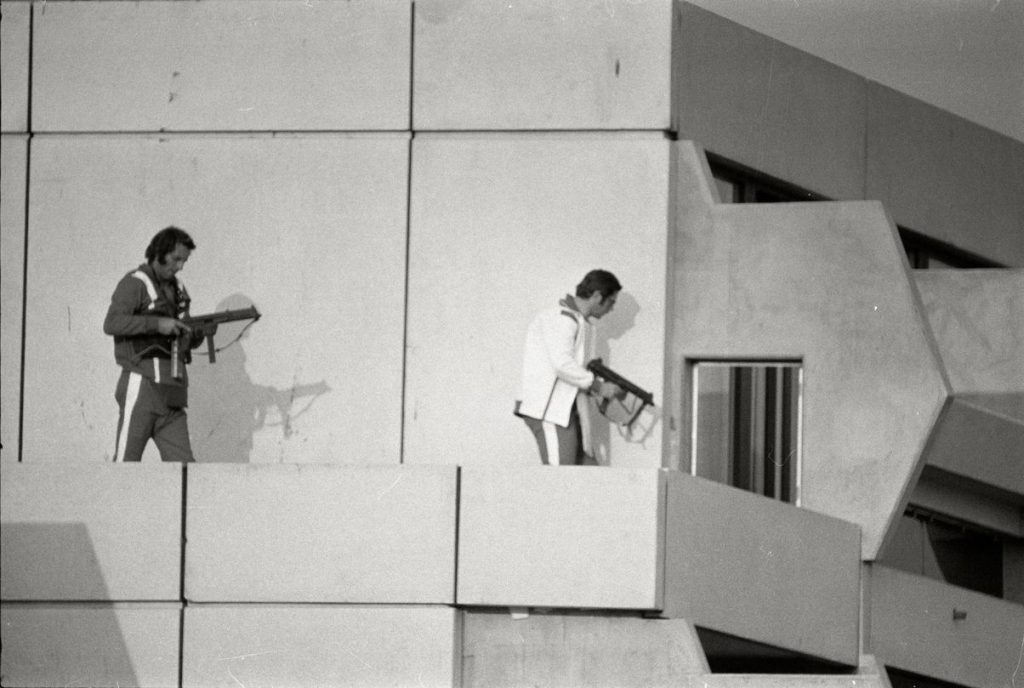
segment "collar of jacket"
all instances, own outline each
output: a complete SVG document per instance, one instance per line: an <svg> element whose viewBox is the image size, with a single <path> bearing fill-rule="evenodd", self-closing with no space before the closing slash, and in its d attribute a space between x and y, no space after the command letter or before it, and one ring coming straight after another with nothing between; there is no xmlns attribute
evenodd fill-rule
<svg viewBox="0 0 1024 688"><path fill-rule="evenodd" d="M575 298L568 293L564 298L559 301L559 305L572 311L580 316L585 321L589 322L588 317L584 315L576 303Z"/></svg>

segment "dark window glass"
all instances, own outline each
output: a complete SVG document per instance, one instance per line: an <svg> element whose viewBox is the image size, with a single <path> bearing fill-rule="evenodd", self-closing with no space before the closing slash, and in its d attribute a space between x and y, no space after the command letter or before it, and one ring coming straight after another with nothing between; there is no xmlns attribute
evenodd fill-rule
<svg viewBox="0 0 1024 688"><path fill-rule="evenodd" d="M1004 597L1004 548L1017 539L911 505L898 523L896 532L879 562L887 566L1000 598Z"/></svg>
<svg viewBox="0 0 1024 688"><path fill-rule="evenodd" d="M832 200L823 195L801 188L708 152L709 165L718 187L722 203L765 203ZM911 269L1006 267L1005 265L961 249L905 227L897 227Z"/></svg>
<svg viewBox="0 0 1024 688"><path fill-rule="evenodd" d="M953 683L889 667L885 668L888 675L892 688L968 688L960 684Z"/></svg>
<svg viewBox="0 0 1024 688"><path fill-rule="evenodd" d="M798 498L800 397L801 366L799 362L751 362L703 361L694 363L692 367L695 439L690 460L692 473L785 502L796 503Z"/></svg>

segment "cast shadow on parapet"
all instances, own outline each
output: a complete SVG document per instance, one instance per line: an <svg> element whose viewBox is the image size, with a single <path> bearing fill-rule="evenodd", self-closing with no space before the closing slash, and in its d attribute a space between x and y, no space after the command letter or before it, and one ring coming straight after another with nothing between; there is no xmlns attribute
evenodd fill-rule
<svg viewBox="0 0 1024 688"><path fill-rule="evenodd" d="M216 363L208 364L205 344L193 353L194 360L189 372L190 378L189 422L194 454L199 462L247 463L251 461L255 434L267 428L280 428L279 442L285 442L295 434L294 422L311 409L318 399L332 390L325 381L297 384L282 389L254 383L247 369L246 341L255 328L248 329L245 321L219 325L216 337ZM222 300L215 310L243 309L255 304L246 295L236 293ZM255 327L273 327L272 323L264 316Z"/></svg>
<svg viewBox="0 0 1024 688"><path fill-rule="evenodd" d="M139 685L128 647L86 523L77 522L4 522L0 527L0 565L4 603L2 616L3 653L1 675L4 685L42 686L47 685Z"/></svg>
<svg viewBox="0 0 1024 688"><path fill-rule="evenodd" d="M618 296L614 309L602 318L597 328L596 352L606 366L645 389L651 389L657 381L642 379L642 371L618 369L608 342L620 339L634 327L641 311L640 305L634 297L626 291L621 291ZM591 431L595 463L607 466L612 432L616 433L630 443L643 445L659 424L661 417L661 407L646 407L629 427L600 417L595 406L592 416L600 421L593 424ZM620 402L612 402L608 415L617 421L628 420L632 415L630 406L637 399L627 399L627 405L623 406Z"/></svg>

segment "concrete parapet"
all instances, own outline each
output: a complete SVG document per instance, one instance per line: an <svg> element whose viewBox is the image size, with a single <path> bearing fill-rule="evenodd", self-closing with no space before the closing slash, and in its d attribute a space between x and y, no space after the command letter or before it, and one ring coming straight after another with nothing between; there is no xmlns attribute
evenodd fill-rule
<svg viewBox="0 0 1024 688"><path fill-rule="evenodd" d="M510 686L558 687L569 686L605 686L646 688L676 686L687 676L708 673L708 667L695 630L689 621L643 618L631 615L567 613L515 614L505 610L468 610L463 613L462 688Z"/></svg>
<svg viewBox="0 0 1024 688"><path fill-rule="evenodd" d="M870 589L865 596L865 603L870 605L867 638L871 652L885 665L973 688L1010 685L1021 678L1020 654L1024 635L1024 605L1003 600L931 579L872 564L869 577Z"/></svg>
<svg viewBox="0 0 1024 688"><path fill-rule="evenodd" d="M107 601L179 601L181 585L182 466L175 464L108 464L20 463L4 462L0 467L2 539L0 589L3 601Z"/></svg>
<svg viewBox="0 0 1024 688"><path fill-rule="evenodd" d="M439 686L455 687L459 685L459 616L456 610L444 607L393 606L253 605L199 605L184 610L183 688L255 686L372 686L376 687Z"/></svg>
<svg viewBox="0 0 1024 688"><path fill-rule="evenodd" d="M858 663L859 613L859 530L855 525L687 474L669 473L667 481L665 595L664 615L671 618L685 618L698 626L854 667Z"/></svg>
<svg viewBox="0 0 1024 688"><path fill-rule="evenodd" d="M662 584L664 497L664 479L662 471L543 466L518 469L463 468L461 473L457 604L475 606L587 608L657 610L662 606Z"/></svg>
<svg viewBox="0 0 1024 688"><path fill-rule="evenodd" d="M185 595L190 602L451 603L454 599L456 492L456 468L444 466L395 467L316 464L270 465L190 464L187 489Z"/></svg>
<svg viewBox="0 0 1024 688"><path fill-rule="evenodd" d="M178 686L181 605L175 603L135 604L32 604L4 603L0 608L3 650L0 662L0 679L3 685L25 688L51 688L55 686L79 686L120 688L129 686L164 687L170 688Z"/></svg>

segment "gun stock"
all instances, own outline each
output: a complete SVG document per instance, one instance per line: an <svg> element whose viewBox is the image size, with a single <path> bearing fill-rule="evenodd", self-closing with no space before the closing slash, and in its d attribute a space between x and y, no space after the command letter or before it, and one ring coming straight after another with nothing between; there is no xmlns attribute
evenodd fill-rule
<svg viewBox="0 0 1024 688"><path fill-rule="evenodd" d="M202 331L206 337L208 353L210 363L216 362L216 352L214 340L218 325L224 323L243 320L259 320L261 315L254 306L241 309L227 310L206 314L186 317L181 320L191 329Z"/></svg>

